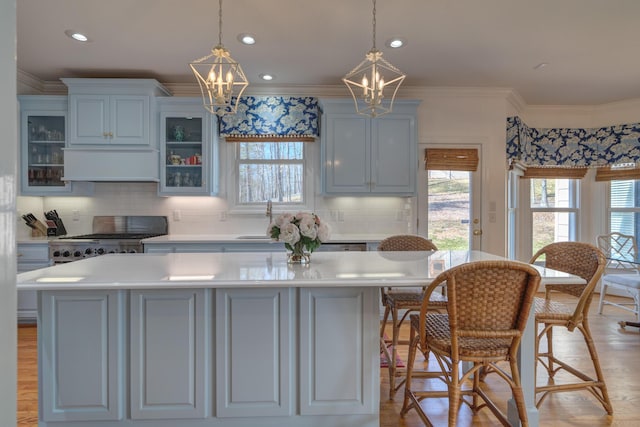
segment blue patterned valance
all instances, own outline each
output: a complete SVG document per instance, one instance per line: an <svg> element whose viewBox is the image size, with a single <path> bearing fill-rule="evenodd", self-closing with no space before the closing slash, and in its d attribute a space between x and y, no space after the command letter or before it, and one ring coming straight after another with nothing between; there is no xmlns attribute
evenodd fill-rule
<svg viewBox="0 0 640 427"><path fill-rule="evenodd" d="M518 161L527 166L548 167L598 167L617 164L634 163L640 163L640 123L618 125L600 128L529 128L518 116L508 117L506 126L507 136L507 160L512 161Z"/></svg>
<svg viewBox="0 0 640 427"><path fill-rule="evenodd" d="M301 137L314 138L318 136L318 102L316 98L310 97L298 97L266 96L262 97L248 96L241 98L238 104L237 114L222 116L220 120L220 135L226 137L256 137L260 138L287 137Z"/></svg>

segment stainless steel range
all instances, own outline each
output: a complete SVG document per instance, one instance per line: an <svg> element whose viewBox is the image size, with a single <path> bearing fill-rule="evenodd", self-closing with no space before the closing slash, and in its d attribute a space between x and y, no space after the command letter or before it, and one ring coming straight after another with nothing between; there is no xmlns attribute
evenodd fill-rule
<svg viewBox="0 0 640 427"><path fill-rule="evenodd" d="M55 264L64 263L111 253L143 253L142 239L168 234L168 221L166 216L94 216L92 226L93 233L89 234L59 238L50 242L50 257Z"/></svg>

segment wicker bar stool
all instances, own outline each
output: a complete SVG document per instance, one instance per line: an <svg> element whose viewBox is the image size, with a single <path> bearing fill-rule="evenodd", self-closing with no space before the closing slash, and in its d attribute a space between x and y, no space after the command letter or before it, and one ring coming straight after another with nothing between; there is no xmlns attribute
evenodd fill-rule
<svg viewBox="0 0 640 427"><path fill-rule="evenodd" d="M424 293L424 287L421 291L382 287L381 292L381 300L385 309L380 331L381 347L388 361L389 383L389 399L393 399L397 391L401 388L405 381L405 369L398 369L396 365L397 349L398 344L408 344L408 342L399 340L399 333L401 325L411 312L420 310ZM382 240L378 247L378 251L436 251L437 247L433 242L421 236L415 235L394 235ZM390 343L384 339L384 330L390 314L392 321L392 335ZM446 304L446 296L435 294L432 299L434 305L444 308ZM400 311L404 311L403 315L399 318Z"/></svg>
<svg viewBox="0 0 640 427"><path fill-rule="evenodd" d="M613 410L589 326L588 314L595 287L605 268L606 260L602 252L591 244L576 242L556 242L548 245L539 250L531 259L530 264L541 264L548 268L565 272L582 277L586 281L585 285L578 286L558 285L551 288L547 286L545 298L536 298L534 302L536 330L536 354L538 362L547 370L549 380L547 385L536 384L536 396L540 395L536 403L537 408L551 393L575 391L582 389L589 391L603 406L607 414L612 414ZM566 328L569 332L580 331L583 337L592 361L595 376L586 373L557 358L553 351L553 336L552 332L554 327ZM561 303L552 300L553 291L560 291L578 297L575 306ZM556 381L555 375L560 369L570 373L574 381ZM540 351L540 342L546 335L547 351ZM539 259L544 257L544 263Z"/></svg>
<svg viewBox="0 0 640 427"><path fill-rule="evenodd" d="M505 380L511 389L522 427L527 426L528 421L517 361L517 353L520 343L540 280L540 273L533 267L522 262L502 260L473 262L454 267L440 274L427 289L420 313L410 315L411 335L404 400L401 417L413 408L427 426L432 424L420 402L426 398L449 398L448 425L455 427L461 403L468 404L474 414L487 406L503 425L510 426L507 417L481 387L480 370L488 368ZM449 314L433 313L428 298L437 286L446 282ZM439 371L416 371L414 365L417 349L428 348L435 357L440 367ZM442 390L422 382L444 382L448 389ZM460 362L471 362L473 366L466 372L460 372ZM508 360L509 371L496 364ZM420 380L414 385L415 378Z"/></svg>

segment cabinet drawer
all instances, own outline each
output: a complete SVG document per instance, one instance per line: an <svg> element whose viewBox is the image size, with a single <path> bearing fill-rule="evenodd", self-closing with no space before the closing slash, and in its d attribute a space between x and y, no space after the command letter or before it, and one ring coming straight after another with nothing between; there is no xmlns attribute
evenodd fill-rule
<svg viewBox="0 0 640 427"><path fill-rule="evenodd" d="M18 244L17 249L18 259L18 263L34 262L43 263L48 263L49 259L49 248L48 244Z"/></svg>

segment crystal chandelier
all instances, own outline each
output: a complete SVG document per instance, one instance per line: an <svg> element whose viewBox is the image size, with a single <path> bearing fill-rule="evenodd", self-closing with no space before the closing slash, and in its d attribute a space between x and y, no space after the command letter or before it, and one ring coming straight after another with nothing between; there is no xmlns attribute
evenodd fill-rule
<svg viewBox="0 0 640 427"><path fill-rule="evenodd" d="M350 72L342 80L347 86L354 100L357 113L374 117L391 112L396 94L401 84L406 76L398 69L382 57L382 52L376 49L376 0L373 0L373 47L366 55L366 59Z"/></svg>
<svg viewBox="0 0 640 427"><path fill-rule="evenodd" d="M239 99L249 83L239 63L232 59L228 51L222 44L222 0L219 0L219 23L218 44L214 47L209 55L194 61L189 64L198 81L202 94L204 107L213 114L220 116L227 114L236 114Z"/></svg>

